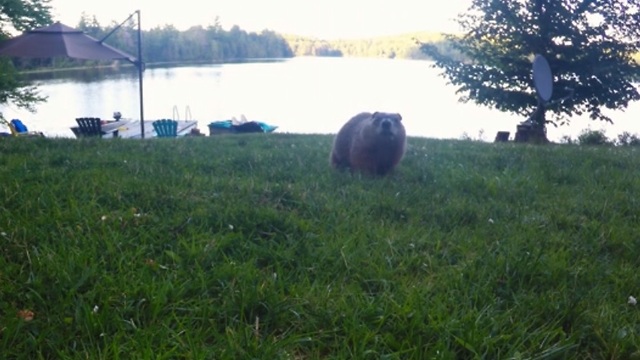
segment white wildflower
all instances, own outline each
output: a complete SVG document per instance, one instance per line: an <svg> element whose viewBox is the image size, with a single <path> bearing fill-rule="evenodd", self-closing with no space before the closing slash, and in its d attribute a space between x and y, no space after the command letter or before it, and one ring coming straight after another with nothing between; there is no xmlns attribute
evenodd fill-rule
<svg viewBox="0 0 640 360"><path fill-rule="evenodd" d="M228 226L230 230L234 230L234 226L230 224Z"/></svg>
<svg viewBox="0 0 640 360"><path fill-rule="evenodd" d="M107 220L107 216L105 215L104 214L101 218L102 222L103 221Z"/></svg>
<svg viewBox="0 0 640 360"><path fill-rule="evenodd" d="M93 313L97 313L99 309L98 305L95 305L93 309Z"/></svg>
<svg viewBox="0 0 640 360"><path fill-rule="evenodd" d="M494 223L494 220L491 218L489 218L488 221L491 225L492 224Z"/></svg>
<svg viewBox="0 0 640 360"><path fill-rule="evenodd" d="M628 300L628 304L632 305L636 305L637 303L637 301L635 297L631 296L629 296Z"/></svg>

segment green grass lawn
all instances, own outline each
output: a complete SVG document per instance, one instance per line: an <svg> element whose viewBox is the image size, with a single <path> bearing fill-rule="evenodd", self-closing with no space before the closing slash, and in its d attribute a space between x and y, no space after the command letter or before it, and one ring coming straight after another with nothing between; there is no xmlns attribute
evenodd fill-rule
<svg viewBox="0 0 640 360"><path fill-rule="evenodd" d="M640 152L636 147L538 146L410 138L406 157L393 174L381 179L331 171L328 161L332 137L323 135L250 135L150 140L2 139L0 143L0 359L627 359L640 358L640 308L627 303L630 295L640 298Z"/></svg>

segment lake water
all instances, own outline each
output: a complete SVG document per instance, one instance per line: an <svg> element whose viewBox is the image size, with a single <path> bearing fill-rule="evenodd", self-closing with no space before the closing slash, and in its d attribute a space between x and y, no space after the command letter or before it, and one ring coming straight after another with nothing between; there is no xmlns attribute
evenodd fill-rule
<svg viewBox="0 0 640 360"><path fill-rule="evenodd" d="M198 127L207 135L209 122L245 115L248 119L262 121L279 127L277 132L335 134L343 123L358 112L375 111L397 112L401 114L408 134L412 136L439 138L460 138L464 136L491 141L498 130L510 131L513 137L517 123L524 120L514 115L468 103L459 103L453 86L448 85L428 61L349 58L327 58L301 57L281 61L228 64L195 65L160 68L148 68L144 73L144 113L146 121L163 118L198 119ZM125 118L139 119L139 96L137 73L130 70L73 74L63 77L34 80L42 94L48 97L47 102L37 106L37 113L29 113L10 104L0 108L6 119L19 118L32 130L41 131L49 136L74 137L69 127L74 126L76 117L99 117L109 120L115 111L120 111ZM606 112L616 121L614 125L591 121L586 118L573 118L570 126L548 129L549 139L557 140L564 135L575 137L585 128L604 130L610 138L624 131L640 133L640 104L634 103L625 111Z"/></svg>

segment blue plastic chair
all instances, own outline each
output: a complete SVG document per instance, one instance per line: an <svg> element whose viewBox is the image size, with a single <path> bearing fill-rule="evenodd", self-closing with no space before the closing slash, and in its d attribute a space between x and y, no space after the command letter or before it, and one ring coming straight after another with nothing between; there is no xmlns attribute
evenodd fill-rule
<svg viewBox="0 0 640 360"><path fill-rule="evenodd" d="M6 120L1 121L6 124L9 128L12 136L23 136L21 137L30 136L44 137L43 133L39 132L29 131L25 124L21 120L17 119L13 119L9 122L6 122Z"/></svg>
<svg viewBox="0 0 640 360"><path fill-rule="evenodd" d="M157 120L152 123L157 137L163 138L166 137L177 137L177 121L169 119L160 119L162 120Z"/></svg>

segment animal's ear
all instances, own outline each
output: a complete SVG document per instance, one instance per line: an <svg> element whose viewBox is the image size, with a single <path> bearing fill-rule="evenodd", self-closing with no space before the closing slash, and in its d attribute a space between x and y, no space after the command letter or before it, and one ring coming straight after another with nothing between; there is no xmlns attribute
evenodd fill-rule
<svg viewBox="0 0 640 360"><path fill-rule="evenodd" d="M398 121L401 121L402 120L402 116L398 113L396 114L397 116Z"/></svg>
<svg viewBox="0 0 640 360"><path fill-rule="evenodd" d="M374 120L378 115L378 112L374 112L371 116Z"/></svg>

